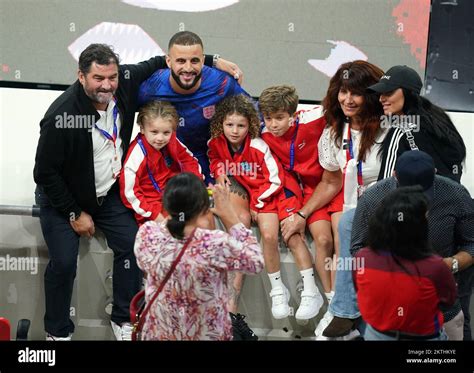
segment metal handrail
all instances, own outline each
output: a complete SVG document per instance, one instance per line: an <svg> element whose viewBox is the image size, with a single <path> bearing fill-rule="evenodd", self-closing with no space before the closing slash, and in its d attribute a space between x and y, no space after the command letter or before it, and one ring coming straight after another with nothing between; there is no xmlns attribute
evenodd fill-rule
<svg viewBox="0 0 474 373"><path fill-rule="evenodd" d="M0 205L0 215L9 215L26 216L39 217L40 209L40 207L36 205L30 206L7 205Z"/></svg>

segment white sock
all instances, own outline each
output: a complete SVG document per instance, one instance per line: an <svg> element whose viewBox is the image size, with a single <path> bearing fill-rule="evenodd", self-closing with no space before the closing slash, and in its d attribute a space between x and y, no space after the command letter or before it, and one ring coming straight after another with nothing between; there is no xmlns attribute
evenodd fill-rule
<svg viewBox="0 0 474 373"><path fill-rule="evenodd" d="M277 272L268 274L271 284L272 289L279 287L284 288L284 286L281 277L280 271Z"/></svg>
<svg viewBox="0 0 474 373"><path fill-rule="evenodd" d="M325 293L325 295L329 303L330 303L334 295L334 291L330 291L329 293Z"/></svg>
<svg viewBox="0 0 474 373"><path fill-rule="evenodd" d="M303 286L303 291L309 291L313 293L317 293L318 289L315 283L314 275L314 271L313 268L308 268L308 269L300 271L301 277L302 275L303 282L304 288Z"/></svg>

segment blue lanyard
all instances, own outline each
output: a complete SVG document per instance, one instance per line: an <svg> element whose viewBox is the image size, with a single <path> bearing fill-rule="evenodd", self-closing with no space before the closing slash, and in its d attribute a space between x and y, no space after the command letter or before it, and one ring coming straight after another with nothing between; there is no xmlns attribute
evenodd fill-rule
<svg viewBox="0 0 474 373"><path fill-rule="evenodd" d="M299 118L296 118L295 122L295 130L291 141L290 150L290 164L289 171L292 171L294 167L295 149L295 142L298 130L299 124Z"/></svg>
<svg viewBox="0 0 474 373"><path fill-rule="evenodd" d="M137 141L145 157L147 170L149 178L153 185L156 191L157 190L160 194L162 191L155 179L149 167L148 163L147 152L141 138L141 134L139 134L138 138L137 136Z"/></svg>
<svg viewBox="0 0 474 373"><path fill-rule="evenodd" d="M100 128L95 124L96 129L99 130L102 135L107 139L113 143L114 147L115 148L116 148L117 128L116 121L117 121L119 110L118 112L117 102L115 98L114 99L115 105L113 109L113 136L112 136L107 132L104 130ZM107 112L106 115L107 117Z"/></svg>
<svg viewBox="0 0 474 373"><path fill-rule="evenodd" d="M347 157L347 161L351 160L349 159L354 159L353 146L352 138L350 129L350 125L348 125L348 136L349 144ZM362 172L362 161L358 161L357 163L358 173L358 183L361 187L363 185Z"/></svg>

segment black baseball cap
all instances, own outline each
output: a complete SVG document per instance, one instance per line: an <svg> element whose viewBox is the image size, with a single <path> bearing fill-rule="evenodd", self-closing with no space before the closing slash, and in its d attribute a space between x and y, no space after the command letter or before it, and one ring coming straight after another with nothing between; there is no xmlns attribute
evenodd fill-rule
<svg viewBox="0 0 474 373"><path fill-rule="evenodd" d="M396 176L400 186L408 186L421 185L425 194L429 200L432 200L434 195L434 181L436 170L432 157L425 152L418 150L407 150L398 158L395 166Z"/></svg>
<svg viewBox="0 0 474 373"><path fill-rule="evenodd" d="M384 93L392 91L398 88L405 88L414 92L420 94L423 84L421 79L418 73L413 69L407 66L402 66L398 65L391 68L381 77L379 82L367 88L368 90L373 91L379 93Z"/></svg>

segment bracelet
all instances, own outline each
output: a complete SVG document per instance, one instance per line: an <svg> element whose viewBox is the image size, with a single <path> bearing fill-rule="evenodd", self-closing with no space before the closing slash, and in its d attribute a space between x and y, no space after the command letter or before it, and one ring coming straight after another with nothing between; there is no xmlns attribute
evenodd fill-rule
<svg viewBox="0 0 474 373"><path fill-rule="evenodd" d="M304 215L304 213L300 211L299 211L297 211L296 214L297 214L305 220L308 218Z"/></svg>
<svg viewBox="0 0 474 373"><path fill-rule="evenodd" d="M214 54L213 57L213 62L212 66L215 68L217 64L217 62L220 57L220 55L218 54Z"/></svg>

